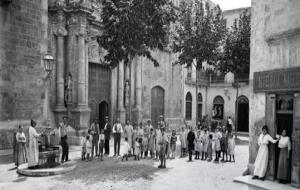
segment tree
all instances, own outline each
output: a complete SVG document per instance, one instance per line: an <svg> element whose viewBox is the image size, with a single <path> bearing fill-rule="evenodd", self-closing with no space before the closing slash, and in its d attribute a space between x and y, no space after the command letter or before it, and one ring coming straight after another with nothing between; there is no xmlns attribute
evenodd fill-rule
<svg viewBox="0 0 300 190"><path fill-rule="evenodd" d="M98 39L99 44L107 51L107 53L104 58L106 62L112 66L117 66L119 62L124 61L125 64L130 63L135 56L144 56L153 62L155 66L159 65L158 61L151 55L151 50L156 49L163 50L168 42L169 26L175 19L175 15L172 4L170 0L104 0L103 3L102 16L103 34Z"/></svg>
<svg viewBox="0 0 300 190"><path fill-rule="evenodd" d="M176 24L176 26L173 44L173 52L177 53L179 54L178 59L174 64L180 64L189 67L193 65L193 63L196 68L196 102L198 102L198 71L202 68L202 64L205 62L210 65L217 65L220 57L222 48L221 47L226 32L226 28L223 19L220 7L218 6L211 9L208 3L203 3L203 0L198 0L190 1L192 0L181 1L179 8L178 15L178 21ZM198 106L196 106L196 117L198 117ZM197 124L197 118L196 120L196 126Z"/></svg>
<svg viewBox="0 0 300 190"><path fill-rule="evenodd" d="M189 66L194 62L196 66L197 70L201 69L204 62L210 65L216 65L219 59L220 55L221 47L224 37L226 30L223 19L221 9L217 6L211 9L208 3L205 3L201 0L197 0L193 1L182 1L179 8L178 21L176 24L176 34L174 37L173 46L173 50L175 53L179 53L178 60L174 63Z"/></svg>
<svg viewBox="0 0 300 190"><path fill-rule="evenodd" d="M250 40L251 28L250 24L251 16L246 10L240 15L239 19L235 19L233 25L229 31L227 32L226 37L223 54L221 61L219 64L218 68L222 73L233 72L236 76L236 78L242 77L249 74L250 56Z"/></svg>

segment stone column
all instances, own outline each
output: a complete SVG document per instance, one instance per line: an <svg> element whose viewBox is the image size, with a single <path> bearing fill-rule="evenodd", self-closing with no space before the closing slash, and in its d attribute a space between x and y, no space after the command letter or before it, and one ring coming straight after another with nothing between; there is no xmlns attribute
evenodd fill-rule
<svg viewBox="0 0 300 190"><path fill-rule="evenodd" d="M121 61L118 66L118 107L119 115L121 122L125 123L125 117L124 100L124 61Z"/></svg>
<svg viewBox="0 0 300 190"><path fill-rule="evenodd" d="M134 108L135 104L135 72L136 58L131 62L130 67L131 73L130 82L131 86L130 84L131 93L130 95L131 107Z"/></svg>
<svg viewBox="0 0 300 190"><path fill-rule="evenodd" d="M56 59L56 109L59 110L65 110L64 103L64 78L65 68L65 64L64 53L65 55L64 46L64 36L68 35L67 34L67 32L64 27L59 27L61 28L58 28L55 34L56 34L57 38Z"/></svg>
<svg viewBox="0 0 300 190"><path fill-rule="evenodd" d="M78 107L82 107L88 105L86 104L85 95L85 87L86 83L85 76L86 75L85 71L86 67L85 50L86 49L85 44L85 34L82 32L78 34L78 73L78 99L77 103Z"/></svg>

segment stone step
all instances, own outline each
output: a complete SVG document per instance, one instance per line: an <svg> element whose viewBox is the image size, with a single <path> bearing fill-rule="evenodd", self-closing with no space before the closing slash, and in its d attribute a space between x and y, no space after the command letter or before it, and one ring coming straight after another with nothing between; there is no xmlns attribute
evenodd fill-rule
<svg viewBox="0 0 300 190"><path fill-rule="evenodd" d="M293 187L289 184L281 184L276 181L264 180L265 181L257 180L253 180L251 175L247 175L245 176L241 176L234 178L233 182L241 183L258 188L264 190L300 190L297 188Z"/></svg>

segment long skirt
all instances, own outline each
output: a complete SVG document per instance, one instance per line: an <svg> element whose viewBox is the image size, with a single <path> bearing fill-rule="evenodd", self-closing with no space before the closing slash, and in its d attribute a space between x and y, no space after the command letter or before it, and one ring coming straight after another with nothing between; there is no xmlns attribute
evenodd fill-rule
<svg viewBox="0 0 300 190"><path fill-rule="evenodd" d="M288 157L287 159L288 153L288 149L287 147L285 148L280 148L280 153L279 157L278 166L277 178L281 180L289 181L290 179L290 165Z"/></svg>
<svg viewBox="0 0 300 190"><path fill-rule="evenodd" d="M26 147L25 143L17 143L16 152L16 160L15 165L18 166L22 164L27 162L27 156Z"/></svg>
<svg viewBox="0 0 300 190"><path fill-rule="evenodd" d="M268 163L269 152L268 151L268 145L264 144L262 144L259 148L258 152L254 165L255 166L254 171L254 176L263 177L264 177L267 169Z"/></svg>

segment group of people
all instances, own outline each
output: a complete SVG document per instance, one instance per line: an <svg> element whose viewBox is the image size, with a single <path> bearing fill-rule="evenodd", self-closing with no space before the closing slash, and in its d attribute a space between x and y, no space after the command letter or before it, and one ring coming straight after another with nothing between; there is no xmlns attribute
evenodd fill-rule
<svg viewBox="0 0 300 190"><path fill-rule="evenodd" d="M268 131L268 127L266 125L262 127L262 132L259 137L258 139L258 143L259 147L257 156L254 165L254 172L253 179L257 179L264 180L266 174L269 158L269 151L268 144L271 143L278 143L278 147L280 151L279 156L278 162L277 177L280 183L286 183L290 181L290 177L291 173L290 168L291 143L290 139L287 135L287 130L285 129L282 130L281 135L276 135L276 139L274 139L269 135Z"/></svg>
<svg viewBox="0 0 300 190"><path fill-rule="evenodd" d="M227 125L223 127L219 126L213 131L204 126L200 126L199 128L194 129L193 127L189 127L189 129L182 128L182 132L180 136L181 146L181 157L184 157L188 151L189 157L189 161L193 161L192 160L193 153L195 155L194 160L202 160L213 161L213 150L215 153L215 157L214 161L219 162L221 157L221 162L231 162L231 161L235 162L235 158L234 154L235 150L235 140L232 133L232 124L227 121Z"/></svg>
<svg viewBox="0 0 300 190"><path fill-rule="evenodd" d="M22 125L19 125L18 132L14 135L15 139L14 154L14 162L17 167L24 163L28 163L28 169L35 169L39 167L39 136L46 136L46 132L38 133L36 129L37 124L35 120L31 120L30 125L28 131L28 140L27 139ZM69 127L67 117L63 117L63 121L54 129L48 134L53 137L51 145L60 145L62 148L62 153L61 162L65 162L70 161L68 156L69 152L69 147L67 139L67 132ZM28 151L26 144L28 142Z"/></svg>
<svg viewBox="0 0 300 190"><path fill-rule="evenodd" d="M112 127L109 123L109 119L107 116L105 119L105 123L103 127L99 126L97 120L94 120L89 129L88 128L88 133L85 137L82 144L82 160L89 160L95 156L102 159L104 154L108 155L110 154L109 145L109 141L112 134L114 141L114 156L120 156L120 149L121 139L123 136L125 141L123 148L123 158L128 159L128 157L133 156L138 160L141 158L152 158L159 159L159 141L162 135L161 129L165 129L166 125L163 119L163 116L160 116L160 120L158 123L159 127L155 129L152 125L149 119L146 124L141 123L137 126L133 126L128 119L123 127L118 117L116 121Z"/></svg>

